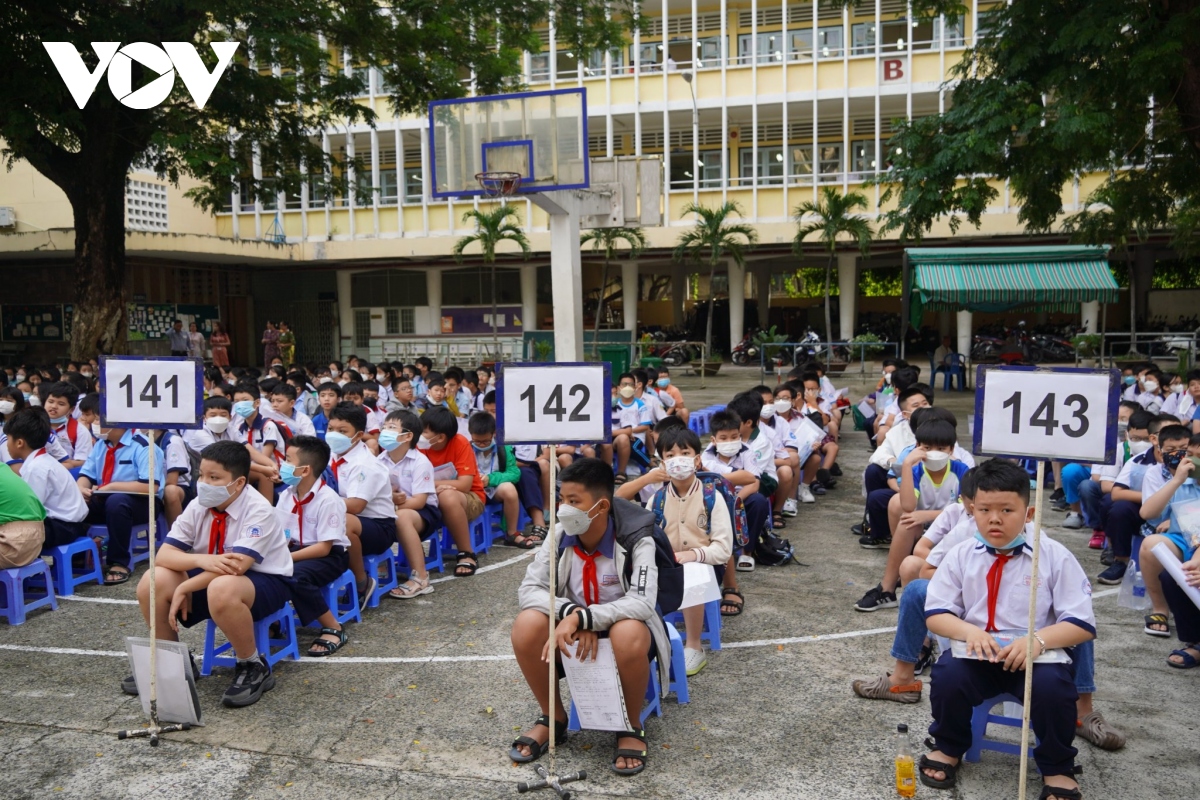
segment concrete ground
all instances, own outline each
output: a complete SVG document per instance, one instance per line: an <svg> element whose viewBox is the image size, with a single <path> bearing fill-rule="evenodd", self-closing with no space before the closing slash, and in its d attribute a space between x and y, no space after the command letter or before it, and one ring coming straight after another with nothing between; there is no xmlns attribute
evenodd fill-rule
<svg viewBox="0 0 1200 800"><path fill-rule="evenodd" d="M115 732L144 723L139 701L121 694L117 682L128 672L123 637L145 635L131 583L117 588L88 587L53 613L37 612L22 627L0 627L0 761L6 767L6 797L393 798L452 796L459 800L513 796L516 783L533 775L507 759L508 745L539 713L512 658L507 634L528 554L500 547L483 556L484 571L470 580L447 579L420 601L386 601L350 630L351 643L335 657L280 665L277 686L252 708L230 711L219 704L229 676L224 670L198 682L206 727L168 736L156 750L143 741L117 741ZM647 723L652 756L643 776L622 779L609 771L613 737L599 733L575 734L559 752L559 772L587 769L590 778L572 787L575 797L698 798L722 797L880 800L896 796L891 774L895 725L907 722L916 748L929 722L928 700L909 706L859 699L848 688L851 678L880 674L887 666L896 610L861 614L851 606L881 575L885 553L860 549L848 528L862 516L858 476L869 457L864 434L849 432L843 437L843 483L787 526L803 565L760 569L743 579L748 610L724 626L724 647L691 682L691 704L664 700L665 717ZM1163 660L1174 643L1144 636L1139 614L1117 607L1115 591L1096 589L1098 708L1130 737L1125 751L1107 754L1078 739L1083 787L1089 798L1179 798L1192 795L1200 773L1194 754L1198 722L1182 700L1192 696L1197 675L1169 669ZM918 787L919 797L1016 798L1017 758L987 751L980 763L966 766L953 793ZM708 406L758 382L758 370L727 367L701 391L695 378L676 376L690 407ZM1063 515L1050 511L1046 529L1074 551L1091 575L1101 570L1085 534L1058 529ZM941 392L937 401L958 413L963 438L973 395ZM865 380L852 376L835 381L860 398ZM184 638L199 651L204 633L199 627ZM1034 774L1028 796L1041 790Z"/></svg>

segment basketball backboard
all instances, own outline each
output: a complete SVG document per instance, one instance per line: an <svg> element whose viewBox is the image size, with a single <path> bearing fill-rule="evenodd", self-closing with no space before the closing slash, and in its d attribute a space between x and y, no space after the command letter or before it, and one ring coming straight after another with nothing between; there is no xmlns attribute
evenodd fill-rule
<svg viewBox="0 0 1200 800"><path fill-rule="evenodd" d="M476 177L478 173L503 171L519 173L522 177L518 191L524 194L566 189L587 189L590 183L588 151L586 90L582 88L567 89L433 101L429 106L432 155L431 196L440 199L480 196L484 193Z"/></svg>

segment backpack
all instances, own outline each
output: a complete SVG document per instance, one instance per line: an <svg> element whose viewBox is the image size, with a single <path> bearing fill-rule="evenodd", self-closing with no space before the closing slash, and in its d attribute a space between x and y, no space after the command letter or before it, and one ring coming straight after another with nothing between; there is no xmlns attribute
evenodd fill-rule
<svg viewBox="0 0 1200 800"><path fill-rule="evenodd" d="M764 533L755 550L754 556L759 563L769 566L783 566L794 558L794 549L789 540L781 538L773 532L769 531Z"/></svg>
<svg viewBox="0 0 1200 800"><path fill-rule="evenodd" d="M658 575L657 605L660 614L665 615L678 610L683 599L684 587L684 574L683 565L677 562L669 539L663 530L657 524L650 526L648 534L642 529L636 533L619 538L619 544L630 554L644 536L651 536L655 546L655 563ZM626 558L624 570L626 584L631 586L633 582L633 567L632 558ZM641 507L636 507L639 512Z"/></svg>
<svg viewBox="0 0 1200 800"><path fill-rule="evenodd" d="M748 525L743 502L729 482L721 475L709 472L697 472L696 476L701 482L707 520L711 520L712 510L718 497L724 501L728 509L733 529L733 548L737 550L745 547L749 541ZM664 508L666 487L665 486L652 497L650 510L655 514L656 524L661 528L665 528Z"/></svg>

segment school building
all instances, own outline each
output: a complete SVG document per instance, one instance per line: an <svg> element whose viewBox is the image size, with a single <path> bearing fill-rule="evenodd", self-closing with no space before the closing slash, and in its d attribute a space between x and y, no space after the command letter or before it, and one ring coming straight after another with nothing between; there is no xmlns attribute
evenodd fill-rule
<svg viewBox="0 0 1200 800"><path fill-rule="evenodd" d="M601 325L631 331L641 325L682 326L692 305L703 306L711 290L728 299L728 317L719 319L718 341L737 343L749 326L779 320L792 332L823 328L820 299L786 297L782 280L801 266L825 266L823 255L797 259L791 251L796 226L790 212L825 186L864 192L877 215L881 188L863 183L888 168L886 145L895 119L938 114L951 99L943 84L966 48L988 34L991 7L973 0L963 19L914 20L904 0L877 0L839 9L814 2L654 0L643 5L650 27L609 53L574 53L557 41L553 27L541 31L542 50L524 55L523 80L530 90L586 87L588 100L588 147L592 157L661 156L664 176L662 225L644 229L650 247L635 261L621 259L601 288L601 258L585 250L582 292L592 309L601 293L610 300ZM184 195L191 185L172 186L150 173L131 172L126 195L131 335L135 352L162 349L161 320L179 313L203 323L220 316L231 328L234 362L256 363L264 321L286 319L297 333L299 359L320 362L352 353L377 358L491 340L493 300L502 337L553 326L548 216L527 200L515 200L535 253L529 261L502 252L494 276L474 252L460 266L450 255L456 238L473 232L460 219L477 201L432 200L426 178L431 157L426 117L393 115L378 72L352 63L331 46L333 66L362 77L364 102L380 114L379 124L317 133L327 153L361 159L365 167L343 195L326 197L306 185L298 196L281 194L251 202L235 189L221 213L200 212ZM74 236L70 207L61 191L23 162L0 174L0 348L52 354L69 336ZM737 200L760 235L745 269L726 264L711 288L706 267L672 262L671 248L692 221L681 211L687 203L717 204ZM849 248L837 255L835 340L854 335L860 310L900 313L899 298L858 299L863 270L897 268L903 256L897 242L882 240L867 258ZM979 232L967 226L954 239L943 224L923 244L1056 244L1064 238L1023 235L1008 187L1002 187ZM1096 174L1063 187L1064 209L1074 212L1104 177ZM1139 274L1147 277L1166 245L1150 243L1132 252ZM1125 329L1128 306L1108 309L1108 329ZM929 322L950 334L954 316L933 312ZM753 298L760 319L745 319L742 301ZM262 165L253 163L246 174L262 178ZM1137 282L1141 305L1149 280Z"/></svg>

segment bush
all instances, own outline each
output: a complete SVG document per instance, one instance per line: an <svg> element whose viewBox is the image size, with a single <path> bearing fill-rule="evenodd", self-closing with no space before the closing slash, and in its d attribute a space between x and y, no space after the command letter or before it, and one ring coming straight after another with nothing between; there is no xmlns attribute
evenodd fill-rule
<svg viewBox="0 0 1200 800"><path fill-rule="evenodd" d="M860 358L868 361L873 360L884 352L883 340L873 333L864 333L856 336L850 340L851 360L856 360ZM878 346L860 346L864 343L879 343Z"/></svg>

